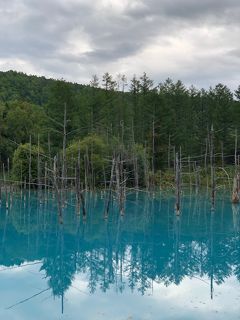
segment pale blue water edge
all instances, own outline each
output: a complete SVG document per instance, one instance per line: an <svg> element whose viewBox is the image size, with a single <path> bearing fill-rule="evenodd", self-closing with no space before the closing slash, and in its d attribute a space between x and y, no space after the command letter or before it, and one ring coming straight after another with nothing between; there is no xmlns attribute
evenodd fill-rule
<svg viewBox="0 0 240 320"><path fill-rule="evenodd" d="M103 220L104 202L100 195L94 194L87 199L87 217L86 221L76 215L73 196L68 198L68 204L64 211L64 224L59 226L57 216L55 199L40 203L34 193L26 201L18 195L13 196L11 208L7 211L3 202L0 213L0 319L21 320L64 319L107 320L192 319L240 319L240 206L231 204L228 193L217 197L215 212L211 212L209 199L203 194L196 196L183 196L181 217L176 217L174 210L174 196L156 195L155 200L143 194L131 194L127 199L125 217L119 217L117 205L113 204L107 221Z"/></svg>

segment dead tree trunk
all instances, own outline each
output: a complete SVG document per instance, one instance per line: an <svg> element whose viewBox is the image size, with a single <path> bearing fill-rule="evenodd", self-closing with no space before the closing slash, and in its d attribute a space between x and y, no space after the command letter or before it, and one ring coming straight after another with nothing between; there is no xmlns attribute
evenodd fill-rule
<svg viewBox="0 0 240 320"><path fill-rule="evenodd" d="M207 161L208 147L208 138L205 139L206 145L205 153L204 160L205 171L207 174Z"/></svg>
<svg viewBox="0 0 240 320"><path fill-rule="evenodd" d="M5 198L6 208L8 211L8 188L6 179L5 166L3 162L3 177L5 192Z"/></svg>
<svg viewBox="0 0 240 320"><path fill-rule="evenodd" d="M89 161L88 152L88 148L86 148L86 154L84 156L84 163L85 179L85 190L87 191L89 187L88 181L89 173Z"/></svg>
<svg viewBox="0 0 240 320"><path fill-rule="evenodd" d="M214 134L213 125L212 125L210 133L210 157L211 175L211 200L212 210L215 206L215 194L216 190L215 173L215 163L214 146Z"/></svg>
<svg viewBox="0 0 240 320"><path fill-rule="evenodd" d="M146 188L149 192L149 169L146 150L146 146L145 144L144 153L144 170L145 182Z"/></svg>
<svg viewBox="0 0 240 320"><path fill-rule="evenodd" d="M180 201L181 185L180 186L181 180L181 166L180 164L179 157L178 153L176 153L175 158L175 179L176 197L176 202L175 206L176 210L176 215L179 215L180 213Z"/></svg>
<svg viewBox="0 0 240 320"><path fill-rule="evenodd" d="M224 149L223 142L221 142L221 156L222 164L222 168L224 168Z"/></svg>
<svg viewBox="0 0 240 320"><path fill-rule="evenodd" d="M115 166L116 170L116 184L117 188L116 189L119 206L120 214L123 215L124 215L124 209L125 197L126 179L126 174L124 170L124 160L121 153L120 153L117 158Z"/></svg>
<svg viewBox="0 0 240 320"><path fill-rule="evenodd" d="M235 154L234 158L235 164L235 171L237 168L237 153L238 139L237 128L235 131Z"/></svg>
<svg viewBox="0 0 240 320"><path fill-rule="evenodd" d="M192 184L191 169L191 160L189 155L188 157L188 169L189 179L190 193L192 189Z"/></svg>
<svg viewBox="0 0 240 320"><path fill-rule="evenodd" d="M170 169L171 154L171 137L169 133L168 146L168 169Z"/></svg>
<svg viewBox="0 0 240 320"><path fill-rule="evenodd" d="M29 182L29 198L30 196L31 180L31 175L32 159L32 151L31 149L32 145L31 136L30 134L29 141L29 180L28 178Z"/></svg>
<svg viewBox="0 0 240 320"><path fill-rule="evenodd" d="M137 191L139 188L139 182L138 167L138 161L137 156L133 155L133 162L134 172L135 188Z"/></svg>
<svg viewBox="0 0 240 320"><path fill-rule="evenodd" d="M235 154L234 158L235 166L235 173L233 181L232 201L232 203L239 203L240 182L240 175L238 171L239 169L238 161L237 150L238 141L237 128L235 131Z"/></svg>
<svg viewBox="0 0 240 320"><path fill-rule="evenodd" d="M53 183L55 191L56 199L57 199L58 209L59 223L62 224L63 222L62 204L62 200L61 195L59 188L57 168L57 158L55 155L54 159L53 168Z"/></svg>
<svg viewBox="0 0 240 320"><path fill-rule="evenodd" d="M109 211L111 199L112 191L113 181L114 177L115 161L115 157L113 157L112 162L111 173L108 192L107 198L105 204L105 208L104 217L107 218L108 218Z"/></svg>
<svg viewBox="0 0 240 320"><path fill-rule="evenodd" d="M38 183L38 191L40 194L40 201L43 199L41 199L42 197L42 193L41 195L42 188L41 173L41 165L40 150L40 143L39 134L38 137L38 148L37 163L37 173L38 179L37 177Z"/></svg>
<svg viewBox="0 0 240 320"><path fill-rule="evenodd" d="M66 130L67 122L67 107L65 102L64 107L64 114L63 131L63 148L62 153L63 151L62 160L62 196L62 200L65 201L66 199L66 193L65 195L66 189L66 140L67 134Z"/></svg>
<svg viewBox="0 0 240 320"><path fill-rule="evenodd" d="M155 123L153 119L152 124L152 173L154 176L155 172Z"/></svg>
<svg viewBox="0 0 240 320"><path fill-rule="evenodd" d="M47 190L48 186L47 185L49 180L47 178L47 162L45 162L44 171L44 200L46 203L47 199Z"/></svg>
<svg viewBox="0 0 240 320"><path fill-rule="evenodd" d="M80 214L81 200L81 195L80 197L81 191L81 186L80 169L80 146L78 146L78 156L76 170L76 188L77 204L77 214Z"/></svg>

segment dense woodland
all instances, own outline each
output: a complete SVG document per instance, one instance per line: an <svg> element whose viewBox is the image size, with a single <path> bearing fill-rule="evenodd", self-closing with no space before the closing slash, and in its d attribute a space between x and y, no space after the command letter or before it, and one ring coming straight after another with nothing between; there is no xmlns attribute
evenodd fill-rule
<svg viewBox="0 0 240 320"><path fill-rule="evenodd" d="M82 85L27 75L12 71L0 73L0 131L1 141L0 146L1 162L12 171L13 176L19 179L27 176L28 168L27 162L24 170L24 162L28 161L26 154L31 141L31 151L33 155L31 175L34 179L34 162L36 158L37 152L51 157L62 152L64 115L66 110L66 156L70 164L77 158L79 148L84 161L88 158L90 170L95 172L94 178L96 182L101 182L103 168L108 167L113 153L120 148L127 156L132 155L146 160L138 163L139 168L148 162L149 171L153 177L173 166L174 152L181 149L181 157L190 157L200 165L209 155L209 135L212 124L214 129L214 142L216 159L221 165L234 163L234 158L237 136L240 131L240 85L234 93L226 85L220 84L206 90L193 87L188 88L180 81L174 82L168 79L159 84L154 83L144 72L142 76L127 80L124 75L118 75L116 79L106 72L101 79L94 75L89 85ZM138 181L141 185L141 174Z"/></svg>

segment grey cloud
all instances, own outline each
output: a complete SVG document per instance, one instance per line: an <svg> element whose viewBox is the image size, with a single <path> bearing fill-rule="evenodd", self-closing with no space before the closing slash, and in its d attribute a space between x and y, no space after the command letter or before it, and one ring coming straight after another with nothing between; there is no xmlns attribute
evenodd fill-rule
<svg viewBox="0 0 240 320"><path fill-rule="evenodd" d="M83 0L51 0L13 0L9 2L0 0L0 59L10 60L20 58L48 75L56 75L56 77L77 78L80 71L83 79L92 76L86 72L106 69L114 63L121 63L121 59L133 59L148 46L155 43L155 39L160 38L163 46L167 43L169 37L177 37L182 30L190 30L194 27L200 27L203 23L209 30L214 26L219 26L227 30L230 24L236 27L236 33L240 25L240 0L203 0L199 1L189 0L145 0L131 1L122 11L113 10L109 7L100 8L95 2ZM228 47L225 58L217 57L216 65L224 64L218 69L213 67L212 56L206 62L200 54L196 55L195 61L196 65L191 68L191 72L180 68L183 73L180 78L195 82L202 77L200 74L203 63L214 72L217 77L222 78L228 75L225 81L230 81L230 74L235 78L235 74L231 67L231 59L239 57L240 47L239 42L228 42L224 45ZM73 32L79 32L84 34L90 45L90 51L82 54L66 51L69 39ZM163 74L156 64L152 69L153 76L157 78L156 73ZM76 36L75 42L78 43L82 40ZM151 64L151 61L146 61L146 64ZM205 46L202 50L209 50ZM206 78L211 75L205 74ZM140 73L145 70L139 70ZM231 72L227 72L230 68Z"/></svg>
<svg viewBox="0 0 240 320"><path fill-rule="evenodd" d="M239 59L240 59L240 48L236 49L230 50L229 49L228 54L231 58L232 57Z"/></svg>
<svg viewBox="0 0 240 320"><path fill-rule="evenodd" d="M226 13L228 17L234 16L235 9L239 11L240 5L238 0L203 0L199 1L189 0L178 0L174 1L164 0L144 0L142 3L142 7L138 8L139 7L133 8L130 6L127 12L130 15L142 17L150 16L152 15L157 16L161 16L169 18L174 18L178 20L182 20L183 19L187 20L198 19L204 20L213 17L218 18L220 17L225 18Z"/></svg>

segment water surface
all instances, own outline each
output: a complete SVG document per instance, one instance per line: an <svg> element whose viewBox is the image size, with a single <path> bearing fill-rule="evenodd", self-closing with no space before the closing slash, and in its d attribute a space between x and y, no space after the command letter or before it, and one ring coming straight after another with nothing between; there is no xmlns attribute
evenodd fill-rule
<svg viewBox="0 0 240 320"><path fill-rule="evenodd" d="M87 219L77 216L75 210L74 195L69 195L68 204L64 210L64 224L59 226L55 201L54 199L39 202L37 195L33 194L25 200L20 194L13 197L11 206L8 212L2 202L0 214L0 319L22 320L43 319L125 320L170 319L240 319L240 219L239 206L229 203L229 197L218 196L215 213L210 210L209 199L204 195L183 197L181 217L176 217L174 210L174 198L166 195L156 195L155 199L139 194L138 199L134 193L127 198L125 217L119 217L117 205L113 202L108 220L103 220L104 202L100 195L93 194L87 198Z"/></svg>

